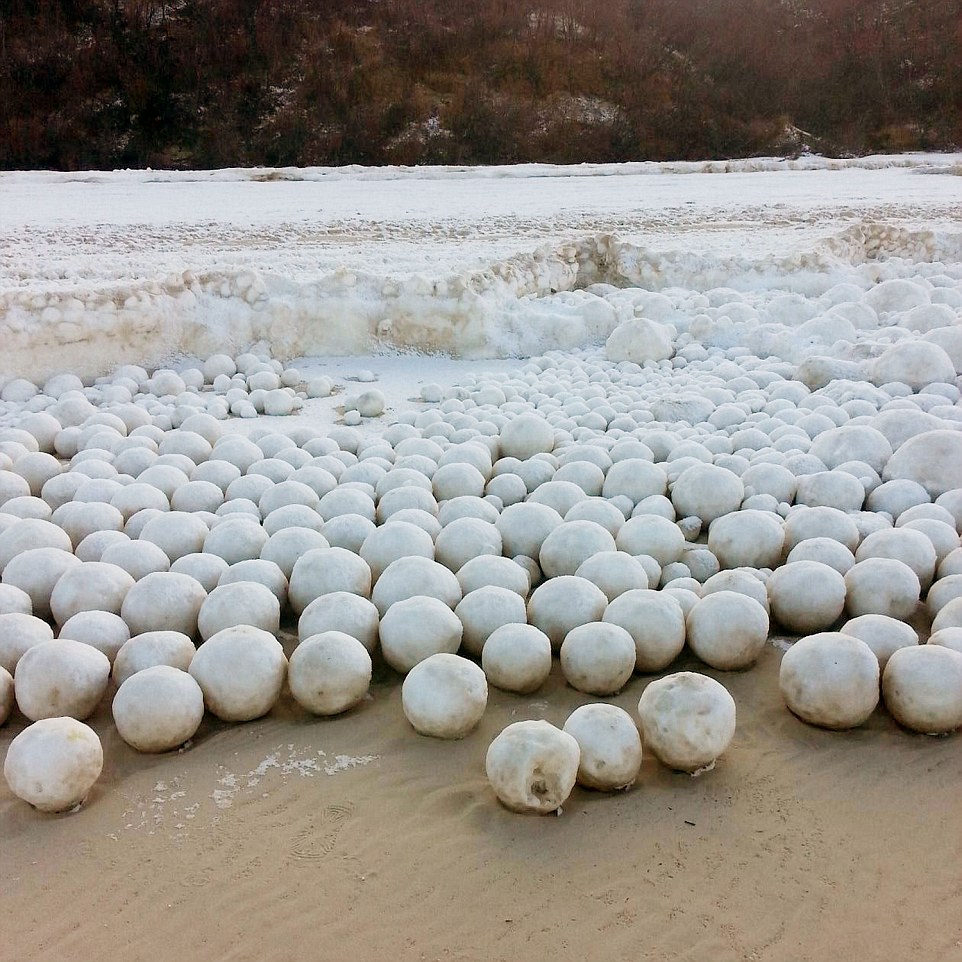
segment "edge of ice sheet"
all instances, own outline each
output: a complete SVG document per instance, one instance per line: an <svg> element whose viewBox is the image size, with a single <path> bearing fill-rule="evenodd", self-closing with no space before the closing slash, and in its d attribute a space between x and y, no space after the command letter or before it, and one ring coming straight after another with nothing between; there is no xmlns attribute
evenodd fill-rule
<svg viewBox="0 0 962 962"><path fill-rule="evenodd" d="M962 232L918 231L866 222L843 229L804 249L755 257L701 253L688 250L652 250L605 233L541 247L475 271L432 278L419 275L398 277L342 268L306 282L251 269L191 271L130 283L105 282L93 289L66 282L57 291L16 290L0 294L0 374L39 380L66 369L85 375L103 374L118 364L133 361L151 366L181 354L201 356L260 343L280 358L320 354L352 354L400 348L470 357L528 356L552 349L568 350L600 341L620 322L649 306L592 292L593 285L675 292L672 308L660 320L689 322L698 309L684 295L719 288L756 292L777 289L815 298L842 281L867 289L878 282L916 272L922 263L939 272L944 263L962 263Z"/></svg>
<svg viewBox="0 0 962 962"><path fill-rule="evenodd" d="M367 167L359 165L336 167L270 167L228 168L205 171L151 170L80 171L72 172L40 171L20 171L0 172L0 183L101 183L115 180L130 184L153 183L319 181L353 180L384 181L408 179L441 180L469 177L473 179L499 179L633 176L659 174L705 174L824 170L914 168L923 173L962 174L962 153L935 154L920 152L847 158L830 158L815 154L795 158L765 157L730 160L643 162L568 165L546 164L527 164L486 166L397 166Z"/></svg>

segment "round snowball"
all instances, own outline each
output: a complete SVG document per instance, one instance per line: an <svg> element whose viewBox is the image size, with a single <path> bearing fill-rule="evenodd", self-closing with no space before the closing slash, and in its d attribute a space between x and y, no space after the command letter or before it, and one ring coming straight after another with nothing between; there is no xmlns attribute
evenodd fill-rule
<svg viewBox="0 0 962 962"><path fill-rule="evenodd" d="M924 734L944 734L962 727L962 654L939 644L900 648L889 657L882 679L882 693L885 705L898 722L905 727Z"/></svg>
<svg viewBox="0 0 962 962"><path fill-rule="evenodd" d="M253 626L234 626L217 633L201 645L190 664L189 672L201 687L207 709L223 721L240 722L255 719L269 712L278 698L286 676L287 660L280 644L274 636Z"/></svg>
<svg viewBox="0 0 962 962"><path fill-rule="evenodd" d="M461 621L451 609L438 599L426 596L414 596L393 604L381 619L379 631L382 651L386 662L398 672L406 673L422 660L436 653L456 653L460 647L463 631Z"/></svg>
<svg viewBox="0 0 962 962"><path fill-rule="evenodd" d="M921 589L918 576L909 566L898 560L887 558L871 558L855 563L844 576L847 591L845 607L850 616L855 617L865 614L881 614L904 621L910 619L917 607Z"/></svg>
<svg viewBox="0 0 962 962"><path fill-rule="evenodd" d="M879 698L879 662L871 648L859 639L838 632L824 632L802 638L783 656L779 678L780 690L788 708L802 720L817 726L837 730L852 728L864 723L875 709Z"/></svg>
<svg viewBox="0 0 962 962"><path fill-rule="evenodd" d="M649 683L639 701L638 710L645 746L668 768L694 773L713 767L716 760L727 748L734 734L736 725L736 708L734 700L724 686L707 676L691 672L678 672Z"/></svg>
<svg viewBox="0 0 962 962"><path fill-rule="evenodd" d="M564 676L570 685L580 691L599 696L611 695L620 691L634 672L636 658L635 643L628 631L614 623L594 622L573 628L567 635L560 649L560 662Z"/></svg>
<svg viewBox="0 0 962 962"><path fill-rule="evenodd" d="M555 442L554 429L546 419L534 413L523 413L506 422L500 432L500 451L502 457L513 457L523 460L540 453L548 453L553 450Z"/></svg>
<svg viewBox="0 0 962 962"><path fill-rule="evenodd" d="M147 575L133 586L126 595L120 615L126 621L132 635L159 630L177 631L189 636L197 634L198 616L207 595L202 585L189 575L172 572L156 572Z"/></svg>
<svg viewBox="0 0 962 962"><path fill-rule="evenodd" d="M774 568L780 563L784 544L783 524L779 515L757 510L742 510L721 517L711 523L708 539L708 549L715 554L722 568L729 569L739 567Z"/></svg>
<svg viewBox="0 0 962 962"><path fill-rule="evenodd" d="M433 597L453 609L461 599L462 594L460 585L455 575L446 567L429 559L411 556L399 559L386 568L374 587L371 598L382 617L395 603L414 597Z"/></svg>
<svg viewBox="0 0 962 962"><path fill-rule="evenodd" d="M455 609L455 613L462 622L463 630L463 642L466 652L477 656L481 655L487 639L494 630L508 623L526 623L527 619L525 601L520 595L505 588L493 586L486 586L464 596Z"/></svg>
<svg viewBox="0 0 962 962"><path fill-rule="evenodd" d="M48 641L28 649L19 660L14 676L17 704L23 714L32 721L48 718L67 716L82 720L93 713L105 693L110 673L110 662L103 653L81 642L66 639Z"/></svg>
<svg viewBox="0 0 962 962"><path fill-rule="evenodd" d="M487 555L483 555L466 562L458 571L456 576L464 595L483 587L490 586L503 587L516 593L523 598L526 598L530 589L530 581L527 571L512 559Z"/></svg>
<svg viewBox="0 0 962 962"><path fill-rule="evenodd" d="M905 647L917 646L919 642L918 635L910 625L896 619L878 614L867 614L849 620L839 629L842 633L858 638L868 645L879 660L880 668L884 670L888 660L895 651Z"/></svg>
<svg viewBox="0 0 962 962"><path fill-rule="evenodd" d="M298 635L301 642L314 635L332 631L341 632L358 640L370 654L374 651L378 640L379 616L377 609L370 600L349 592L331 592L320 597L305 608L298 621Z"/></svg>
<svg viewBox="0 0 962 962"><path fill-rule="evenodd" d="M638 589L645 589L649 587L648 579L644 566L633 556L623 551L613 551L594 554L583 562L576 571L575 575L590 581L596 585L603 591L610 602L626 591Z"/></svg>
<svg viewBox="0 0 962 962"><path fill-rule="evenodd" d="M50 607L54 620L61 625L80 611L103 610L116 614L120 614L127 595L135 584L132 576L118 566L99 562L87 562L67 569L57 582L50 596Z"/></svg>
<svg viewBox="0 0 962 962"><path fill-rule="evenodd" d="M552 660L551 640L539 629L529 624L507 624L493 631L488 637L481 654L482 667L489 682L499 688L521 694L533 693L546 681L550 673Z"/></svg>
<svg viewBox="0 0 962 962"><path fill-rule="evenodd" d="M27 727L10 743L4 765L4 776L13 794L43 812L55 813L69 811L82 804L100 775L103 765L103 751L99 738L91 728L72 718L60 717L41 720Z"/></svg>
<svg viewBox="0 0 962 962"><path fill-rule="evenodd" d="M53 640L53 629L44 621L34 616L15 612L0 614L0 667L13 674L19 661L25 652L36 645Z"/></svg>
<svg viewBox="0 0 962 962"><path fill-rule="evenodd" d="M705 663L719 670L739 670L752 667L768 640L769 622L768 614L758 602L744 594L728 591L718 591L698 600L693 606L686 619L687 640L690 648Z"/></svg>
<svg viewBox="0 0 962 962"><path fill-rule="evenodd" d="M156 753L172 751L191 739L199 727L204 715L204 697L200 687L192 676L184 671L168 665L156 665L133 674L120 686L113 700L112 713L119 735L135 750L146 753Z"/></svg>
<svg viewBox="0 0 962 962"><path fill-rule="evenodd" d="M641 737L631 716L621 708L608 704L589 704L577 708L566 720L562 730L576 739L580 749L580 759L577 780L584 787L601 791L614 791L630 787L637 777L643 757Z"/></svg>
<svg viewBox="0 0 962 962"><path fill-rule="evenodd" d="M68 620L61 628L59 635L60 639L71 639L90 645L105 654L112 664L123 645L129 640L130 634L128 626L122 618L110 612L91 610L78 613Z"/></svg>
<svg viewBox="0 0 962 962"><path fill-rule="evenodd" d="M501 803L510 810L521 813L547 814L558 810L569 796L576 782L580 761L580 747L573 736L542 720L527 720L509 725L492 741L486 754L485 766L488 779Z"/></svg>
<svg viewBox="0 0 962 962"><path fill-rule="evenodd" d="M696 516L707 524L722 516L738 509L744 498L744 486L740 478L731 471L712 464L697 464L685 469L674 482L671 492L671 500L680 517Z"/></svg>
<svg viewBox="0 0 962 962"><path fill-rule="evenodd" d="M401 521L394 521L378 527L367 536L360 548L360 556L370 567L372 579L376 581L387 567L394 561L407 556L416 556L435 560L435 547L431 535L416 525Z"/></svg>
<svg viewBox="0 0 962 962"><path fill-rule="evenodd" d="M527 606L528 621L546 634L557 651L570 630L581 625L600 620L608 603L605 594L595 585L585 579L572 576L562 576L547 580L532 593Z"/></svg>
<svg viewBox="0 0 962 962"><path fill-rule="evenodd" d="M634 640L636 652L636 670L643 672L653 672L660 671L667 667L683 649L686 635L684 610L675 598L663 592L645 589L637 589L623 593L604 609L602 620L607 623L618 625L627 630Z"/></svg>
<svg viewBox="0 0 962 962"><path fill-rule="evenodd" d="M372 673L371 657L364 645L355 638L340 631L328 630L314 635L301 642L291 655L288 670L288 677L291 693L296 701L312 714L325 716L339 714L359 703L368 692Z"/></svg>
<svg viewBox="0 0 962 962"><path fill-rule="evenodd" d="M274 593L264 585L248 581L219 584L204 600L199 610L197 622L199 635L205 640L223 629L239 625L250 625L274 634L278 633L280 621L280 604Z"/></svg>
<svg viewBox="0 0 962 962"><path fill-rule="evenodd" d="M132 675L144 669L158 665L167 665L187 672L196 650L194 644L188 636L176 631L156 631L139 634L133 637L122 646L114 661L112 675L116 685L120 686Z"/></svg>
<svg viewBox="0 0 962 962"><path fill-rule="evenodd" d="M817 561L794 561L775 570L767 582L768 599L773 615L777 621L789 631L798 634L808 634L826 629L836 621L843 612L846 599L846 585L844 577L835 568Z"/></svg>
<svg viewBox="0 0 962 962"><path fill-rule="evenodd" d="M289 584L289 600L295 614L301 614L310 603L323 595L337 591L347 591L366 598L371 596L371 569L364 559L344 548L332 547L310 549L294 565Z"/></svg>
<svg viewBox="0 0 962 962"><path fill-rule="evenodd" d="M410 670L402 686L402 708L407 719L420 734L447 739L458 739L464 737L477 725L484 713L487 702L487 684L484 672L474 663L453 653L437 653L421 661Z"/></svg>

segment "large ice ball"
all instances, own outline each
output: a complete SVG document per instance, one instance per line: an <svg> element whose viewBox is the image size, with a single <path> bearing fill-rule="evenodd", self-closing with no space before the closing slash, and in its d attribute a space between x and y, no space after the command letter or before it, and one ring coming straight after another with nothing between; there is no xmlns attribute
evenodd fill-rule
<svg viewBox="0 0 962 962"><path fill-rule="evenodd" d="M288 677L291 693L297 702L314 715L334 715L346 711L362 700L369 690L372 671L371 657L366 647L357 639L340 631L331 630L316 634L303 640L293 652L289 662Z"/></svg>
<svg viewBox="0 0 962 962"><path fill-rule="evenodd" d="M560 662L565 678L572 687L580 691L599 696L612 695L621 690L630 678L635 668L636 653L634 640L627 630L618 625L604 622L592 622L572 628L568 633L560 649Z"/></svg>
<svg viewBox="0 0 962 962"><path fill-rule="evenodd" d="M643 757L641 738L635 723L627 712L615 705L596 703L581 706L570 714L563 727L563 731L573 736L580 747L580 761L577 778L578 783L588 788L603 791L612 791L630 787L637 777Z"/></svg>
<svg viewBox="0 0 962 962"><path fill-rule="evenodd" d="M59 639L41 643L27 650L18 662L14 676L17 703L22 713L33 721L48 718L67 716L82 720L92 714L105 693L110 673L110 662L106 655L89 645L68 639Z"/></svg>
<svg viewBox="0 0 962 962"><path fill-rule="evenodd" d="M923 645L900 648L892 654L886 665L882 679L882 693L885 705L898 722L909 729L926 734L941 734L951 732L962 726L962 654L940 645Z"/></svg>
<svg viewBox="0 0 962 962"><path fill-rule="evenodd" d="M509 809L515 812L545 814L558 810L570 794L576 782L580 761L580 747L574 737L543 720L528 720L510 724L492 741L487 751L485 764L487 777L499 800Z"/></svg>
<svg viewBox="0 0 962 962"><path fill-rule="evenodd" d="M550 639L539 629L529 624L507 624L493 631L487 640L481 654L482 667L490 683L501 689L523 694L535 691L544 683L550 673L552 661L552 651Z"/></svg>
<svg viewBox="0 0 962 962"><path fill-rule="evenodd" d="M407 719L420 734L447 739L458 739L464 737L477 725L484 713L487 702L487 684L484 671L472 662L455 654L439 653L422 660L410 670L402 686L402 708Z"/></svg>
<svg viewBox="0 0 962 962"><path fill-rule="evenodd" d="M198 729L204 714L204 695L196 680L187 672L168 665L156 665L130 675L119 688L112 703L112 714L119 733L126 743L138 751L148 753L159 753L173 750L191 739Z"/></svg>
<svg viewBox="0 0 962 962"><path fill-rule="evenodd" d="M783 657L780 669L779 682L782 695L789 709L802 720L828 729L845 729L855 727L866 721L878 704L880 671L878 659L870 647L857 638L837 632L823 632L800 639Z"/></svg>
<svg viewBox="0 0 962 962"><path fill-rule="evenodd" d="M718 591L696 601L686 618L687 641L693 652L709 666L722 670L737 670L752 667L766 644L769 628L769 617L763 606L747 595L730 591Z"/></svg>
<svg viewBox="0 0 962 962"><path fill-rule="evenodd" d="M40 720L26 728L10 742L4 765L4 775L11 790L15 795L41 811L54 813L68 811L82 804L100 775L103 765L103 751L99 738L91 728L70 717L57 717Z"/></svg>

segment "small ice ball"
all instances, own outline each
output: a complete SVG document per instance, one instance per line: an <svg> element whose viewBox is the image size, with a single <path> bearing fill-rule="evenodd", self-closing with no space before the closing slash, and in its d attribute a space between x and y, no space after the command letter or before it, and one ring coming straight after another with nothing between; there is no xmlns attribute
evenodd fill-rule
<svg viewBox="0 0 962 962"><path fill-rule="evenodd" d="M0 667L13 674L19 661L27 650L36 645L53 640L53 630L47 622L35 616L16 612L0 614Z"/></svg>
<svg viewBox="0 0 962 962"><path fill-rule="evenodd" d="M374 651L378 640L379 616L377 609L371 601L353 593L340 591L326 594L314 600L303 611L298 622L298 636L301 641L318 634L334 631L344 633L358 640L370 654Z"/></svg>
<svg viewBox="0 0 962 962"><path fill-rule="evenodd" d="M207 594L202 585L191 576L174 572L156 572L147 575L130 588L126 595L120 614L127 623L132 635L158 630L178 631L189 636L197 634L198 616Z"/></svg>
<svg viewBox="0 0 962 962"><path fill-rule="evenodd" d="M612 552L616 550L616 542L609 532L599 524L589 521L563 522L552 530L545 539L539 553L539 563L546 576L552 578L564 575L574 575L581 564L593 555L602 552Z"/></svg>
<svg viewBox="0 0 962 962"><path fill-rule="evenodd" d="M137 672L156 665L167 665L187 672L196 650L194 644L188 636L176 631L152 631L133 636L121 647L114 661L112 675L116 686L122 685L129 677Z"/></svg>
<svg viewBox="0 0 962 962"><path fill-rule="evenodd" d="M110 673L110 661L103 653L79 641L64 639L47 641L28 649L19 660L14 674L16 699L21 712L32 721L68 715L81 721L93 713L105 693Z"/></svg>
<svg viewBox="0 0 962 962"><path fill-rule="evenodd" d="M252 720L269 712L279 697L287 672L287 661L281 645L273 635L255 626L233 626L215 634L198 649L188 669L203 691L205 704L212 714L225 721L236 722Z"/></svg>
<svg viewBox="0 0 962 962"><path fill-rule="evenodd" d="M846 602L846 579L834 568L818 561L802 561L789 562L773 572L767 583L768 600L774 617L788 631L798 634L808 634L827 629L841 616Z"/></svg>
<svg viewBox="0 0 962 962"><path fill-rule="evenodd" d="M623 551L597 552L584 561L575 572L576 576L591 581L603 591L610 602L626 591L637 589L645 589L649 587L649 581L644 567L638 559Z"/></svg>
<svg viewBox="0 0 962 962"><path fill-rule="evenodd" d="M294 565L289 584L289 601L295 613L299 615L315 599L334 591L348 591L366 598L371 596L371 569L363 558L344 548L332 547L310 549Z"/></svg>
<svg viewBox="0 0 962 962"><path fill-rule="evenodd" d="M109 612L94 610L88 610L76 614L66 621L60 629L59 638L75 640L90 645L105 654L112 665L120 650L130 637L129 629L125 621L117 615Z"/></svg>
<svg viewBox="0 0 962 962"><path fill-rule="evenodd" d="M580 760L576 782L587 788L602 791L615 791L630 787L637 778L643 755L641 738L635 723L627 712L615 705L597 703L580 706L569 716L562 729L576 739L580 749Z"/></svg>
<svg viewBox="0 0 962 962"><path fill-rule="evenodd" d="M120 736L137 751L147 753L159 753L174 750L191 739L199 727L204 715L204 695L196 680L186 671L167 665L156 665L144 669L128 677L121 685L112 703L112 715Z"/></svg>
<svg viewBox="0 0 962 962"><path fill-rule="evenodd" d="M698 600L687 615L686 621L687 641L690 648L703 662L719 670L739 670L752 667L768 640L769 620L767 611L755 600L743 594L729 591L718 591Z"/></svg>
<svg viewBox="0 0 962 962"><path fill-rule="evenodd" d="M718 682L704 675L691 672L678 672L650 682L638 702L638 712L645 746L666 766L676 770L694 773L713 767L716 760L727 748L734 734L736 725L736 705L729 692Z"/></svg>
<svg viewBox="0 0 962 962"><path fill-rule="evenodd" d="M679 561L686 544L686 539L680 528L672 521L666 518L651 514L632 516L621 528L615 540L619 550L634 556L647 555L655 559L660 567Z"/></svg>
<svg viewBox="0 0 962 962"><path fill-rule="evenodd" d="M119 615L127 595L135 583L131 575L118 566L99 562L86 562L68 568L57 581L50 595L50 607L54 620L61 625L80 611L103 610Z"/></svg>
<svg viewBox="0 0 962 962"><path fill-rule="evenodd" d="M456 575L464 595L486 586L494 586L506 588L526 598L530 589L530 580L527 571L511 558L497 557L490 555L481 555L468 561L460 567Z"/></svg>
<svg viewBox="0 0 962 962"><path fill-rule="evenodd" d="M517 593L506 588L495 586L484 586L465 595L455 608L455 613L461 621L463 628L463 646L468 653L477 656L481 655L486 642L491 633L504 625L516 623L525 624L527 621L525 599Z"/></svg>
<svg viewBox="0 0 962 962"><path fill-rule="evenodd" d="M621 690L630 678L635 668L636 654L634 641L628 631L618 625L604 622L594 622L578 626L569 631L560 649L560 660L563 673L568 682L573 688L592 695L603 696L613 695Z"/></svg>
<svg viewBox="0 0 962 962"><path fill-rule="evenodd" d="M888 558L876 557L859 561L845 574L846 596L845 609L850 616L855 617L866 614L881 614L905 621L912 617L918 605L921 589L919 578L913 569L901 561Z"/></svg>
<svg viewBox="0 0 962 962"><path fill-rule="evenodd" d="M707 524L724 515L737 510L745 498L744 483L735 473L712 464L696 464L683 470L672 486L671 501L681 517L696 516Z"/></svg>
<svg viewBox="0 0 962 962"><path fill-rule="evenodd" d="M946 628L962 627L962 597L957 597L943 605L939 612L933 620L931 628L934 633Z"/></svg>
<svg viewBox="0 0 962 962"><path fill-rule="evenodd" d="M882 695L886 706L896 720L905 727L924 734L945 734L962 727L962 654L945 646L928 644L919 646L900 648L891 655L885 668L882 679Z"/></svg>
<svg viewBox="0 0 962 962"><path fill-rule="evenodd" d="M365 418L370 418L377 417L384 413L386 402L384 394L378 390L372 389L362 392L357 399L357 409L360 415Z"/></svg>
<svg viewBox="0 0 962 962"><path fill-rule="evenodd" d="M945 646L962 653L962 627L954 627L950 626L931 633L927 641L928 644Z"/></svg>
<svg viewBox="0 0 962 962"><path fill-rule="evenodd" d="M883 671L888 660L895 651L901 648L919 645L918 635L910 625L896 619L878 614L867 614L849 620L839 629L842 633L858 638L867 644L876 655Z"/></svg>
<svg viewBox="0 0 962 962"><path fill-rule="evenodd" d="M302 641L291 655L288 670L288 679L292 695L301 706L315 715L334 715L346 711L361 701L369 690L372 671L372 663L368 649L356 638L337 630L328 630L313 635Z"/></svg>
<svg viewBox="0 0 962 962"><path fill-rule="evenodd" d="M462 598L461 587L455 575L443 565L429 559L411 556L399 559L389 565L378 580L370 596L382 617L393 604L412 597L425 596L434 597L453 609Z"/></svg>
<svg viewBox="0 0 962 962"><path fill-rule="evenodd" d="M0 614L17 613L33 615L33 607L30 595L22 589L12 584L0 584Z"/></svg>
<svg viewBox="0 0 962 962"><path fill-rule="evenodd" d="M500 451L502 457L513 457L523 460L530 458L539 453L549 453L554 449L555 441L554 430L549 422L541 416L532 412L526 412L515 417L505 423L500 432Z"/></svg>
<svg viewBox="0 0 962 962"><path fill-rule="evenodd" d="M570 630L580 625L601 620L609 601L603 591L586 579L567 574L547 580L532 592L527 605L528 621L546 634L557 651Z"/></svg>
<svg viewBox="0 0 962 962"><path fill-rule="evenodd" d="M509 810L521 813L547 814L558 810L569 796L576 782L580 761L580 747L573 736L542 720L527 720L509 725L492 741L487 751L485 765L487 777L498 798Z"/></svg>
<svg viewBox="0 0 962 962"><path fill-rule="evenodd" d="M489 682L499 688L521 694L531 693L539 688L547 679L551 669L552 651L550 638L532 624L511 623L496 629L489 635L481 654L482 667Z"/></svg>
<svg viewBox="0 0 962 962"><path fill-rule="evenodd" d="M398 672L405 673L411 670L415 665L434 654L441 653L455 654L461 646L463 628L460 619L444 602L430 596L414 596L393 603L382 616L379 629L381 648L386 662Z"/></svg>
<svg viewBox="0 0 962 962"><path fill-rule="evenodd" d="M601 620L620 626L629 632L634 640L636 651L636 670L643 672L653 672L660 671L667 667L683 649L686 637L685 616L681 606L675 598L663 592L646 589L635 589L623 593L606 606Z"/></svg>
<svg viewBox="0 0 962 962"><path fill-rule="evenodd" d="M562 517L554 508L535 502L524 502L504 508L496 524L502 538L503 550L506 557L514 557L521 555L526 557L537 558L545 540L551 532L563 523Z"/></svg>
<svg viewBox="0 0 962 962"><path fill-rule="evenodd" d="M709 527L708 549L714 553L722 568L752 567L759 568L774 568L780 563L784 544L783 522L779 516L768 512L752 510L740 510L716 519Z"/></svg>
<svg viewBox="0 0 962 962"><path fill-rule="evenodd" d="M788 708L802 720L817 726L837 730L857 727L866 721L878 704L880 671L878 659L871 648L859 639L839 632L822 632L799 639L783 657L779 677L780 690Z"/></svg>
<svg viewBox="0 0 962 962"><path fill-rule="evenodd" d="M29 726L11 741L4 764L4 776L13 794L43 812L56 813L70 811L83 803L100 775L103 765L103 751L99 738L91 728L70 717L59 717L40 720Z"/></svg>
<svg viewBox="0 0 962 962"><path fill-rule="evenodd" d="M250 581L238 581L230 583L221 583L204 598L198 613L197 623L200 636L205 640L223 629L238 625L250 625L274 634L278 633L280 621L280 603L274 593L265 585Z"/></svg>
<svg viewBox="0 0 962 962"><path fill-rule="evenodd" d="M487 682L483 670L467 659L451 653L437 653L421 661L410 670L402 686L402 708L406 718L420 734L447 739L461 739L480 722L487 704Z"/></svg>

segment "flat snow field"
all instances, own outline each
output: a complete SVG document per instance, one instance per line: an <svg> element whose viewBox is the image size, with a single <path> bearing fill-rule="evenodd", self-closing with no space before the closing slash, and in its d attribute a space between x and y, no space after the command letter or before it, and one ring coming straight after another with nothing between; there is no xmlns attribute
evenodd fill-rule
<svg viewBox="0 0 962 962"><path fill-rule="evenodd" d="M158 491L215 530L235 508L258 537L264 495L293 475L287 517L308 528L328 497L322 532L338 548L385 519L380 478L405 468L410 522L434 534L438 560L464 549L436 531L460 510L492 519L533 494L579 520L598 553L619 547L621 569L681 632L661 671L633 673L614 696L589 695L570 685L557 656L542 687L523 696L491 685L479 725L460 741L418 736L402 711L401 679L376 652L370 693L339 717L310 716L286 688L264 717L236 725L206 714L188 745L162 755L139 754L121 738L112 714L113 682L87 722L103 742L104 770L77 812L44 816L0 783L0 959L33 962L123 958L126 962L269 962L396 959L400 962L674 962L962 962L962 733L932 738L896 723L892 704L873 707L876 656L892 638L927 639L935 615L953 630L962 587L962 154L604 166L0 173L0 558L4 605L23 604L7 555L25 552L24 527L92 562L157 520ZM520 816L499 804L484 771L487 747L509 723L536 718L560 727L578 706L604 700L638 720L638 701L652 679L676 670L708 674L731 692L738 726L714 768L694 778L660 763L648 743L635 784L611 794L576 787L555 817ZM869 708L846 732L808 724L787 709L779 669L800 636L885 610L889 621L857 649ZM686 644L683 605L695 605L719 557L736 607L772 629L755 631L751 670L720 670ZM552 424L535 457L486 464L505 423L530 408ZM517 543L547 567L535 525L480 526L520 562L510 572L542 574ZM842 577L875 534L889 539L861 570L899 571L858 591ZM778 592L770 586L796 540L813 574ZM0 730L0 759L29 723L17 707ZM289 658L299 641L297 617L286 609L276 634ZM548 628L575 608L564 595L530 620ZM638 654L670 633L644 640L651 616L629 624ZM214 457L208 440L226 431L251 437L228 439L232 456ZM366 391L382 392L383 415L361 417ZM739 516L725 539L708 535L709 519ZM585 545L580 540L551 560L560 572ZM747 641L727 622L717 627L735 649ZM925 697L951 702L943 675ZM634 541L611 539L636 517ZM16 647L0 623L0 657ZM824 710L851 709L850 689ZM451 493L488 494L448 507ZM186 617L169 601L158 617ZM354 517L340 522L339 495Z"/></svg>

